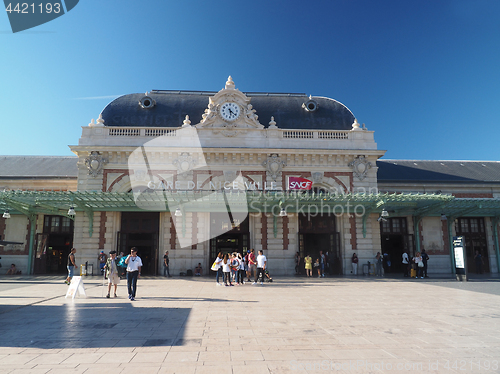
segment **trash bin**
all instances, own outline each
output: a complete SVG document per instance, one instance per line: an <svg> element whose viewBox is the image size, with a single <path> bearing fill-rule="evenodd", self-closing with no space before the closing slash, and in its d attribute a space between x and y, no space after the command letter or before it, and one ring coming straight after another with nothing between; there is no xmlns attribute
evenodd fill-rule
<svg viewBox="0 0 500 374"><path fill-rule="evenodd" d="M87 268L86 273L87 277L89 275L93 275L93 264L88 264L87 262Z"/></svg>
<svg viewBox="0 0 500 374"><path fill-rule="evenodd" d="M371 264L369 261L365 264L363 264L363 275L369 275L367 276L374 275L375 275L374 264Z"/></svg>
<svg viewBox="0 0 500 374"><path fill-rule="evenodd" d="M85 275L87 275L87 270L86 265L82 264L80 266L80 276Z"/></svg>

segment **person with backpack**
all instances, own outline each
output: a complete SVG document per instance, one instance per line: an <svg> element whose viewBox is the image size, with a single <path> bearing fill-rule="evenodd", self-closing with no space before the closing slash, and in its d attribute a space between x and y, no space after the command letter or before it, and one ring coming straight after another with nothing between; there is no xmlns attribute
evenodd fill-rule
<svg viewBox="0 0 500 374"><path fill-rule="evenodd" d="M119 274L120 278L125 277L127 265L125 262L127 256L125 256L123 252L122 253L121 251L119 256L117 256L117 265L119 270Z"/></svg>
<svg viewBox="0 0 500 374"><path fill-rule="evenodd" d="M238 260L237 254L235 251L232 255L230 267L231 267L231 275L232 281L233 283L237 283L237 285L239 285L238 278L240 263L239 258Z"/></svg>
<svg viewBox="0 0 500 374"><path fill-rule="evenodd" d="M240 265L238 271L238 284L244 285L244 281L245 267L246 267L244 258L242 258L242 256L239 252L238 254L238 260L240 261Z"/></svg>

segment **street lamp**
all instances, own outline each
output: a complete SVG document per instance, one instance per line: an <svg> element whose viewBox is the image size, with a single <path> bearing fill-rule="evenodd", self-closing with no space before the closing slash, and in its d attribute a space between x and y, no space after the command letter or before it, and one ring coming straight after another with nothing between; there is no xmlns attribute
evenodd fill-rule
<svg viewBox="0 0 500 374"><path fill-rule="evenodd" d="M72 217L76 216L76 212L73 206L71 206L68 211L67 215L71 217Z"/></svg>

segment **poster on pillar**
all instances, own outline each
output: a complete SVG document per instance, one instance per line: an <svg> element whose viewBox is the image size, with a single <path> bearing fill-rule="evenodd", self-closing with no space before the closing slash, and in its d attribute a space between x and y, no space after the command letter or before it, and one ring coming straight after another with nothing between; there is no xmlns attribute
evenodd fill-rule
<svg viewBox="0 0 500 374"><path fill-rule="evenodd" d="M453 239L453 250L455 262L455 269L456 279L459 281L468 281L467 266L466 260L467 260L465 249L465 242L463 236L454 236Z"/></svg>
<svg viewBox="0 0 500 374"><path fill-rule="evenodd" d="M312 186L312 181L309 180L304 178L298 177L289 177L288 180L287 190L311 190Z"/></svg>

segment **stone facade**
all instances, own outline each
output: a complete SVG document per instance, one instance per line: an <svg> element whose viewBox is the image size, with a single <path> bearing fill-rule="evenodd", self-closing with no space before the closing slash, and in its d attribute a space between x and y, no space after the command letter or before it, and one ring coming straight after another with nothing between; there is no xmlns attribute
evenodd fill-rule
<svg viewBox="0 0 500 374"><path fill-rule="evenodd" d="M125 193L131 191L140 195L144 190L163 191L169 196L168 206L148 208L139 205L130 208L130 213L148 211L157 213L158 227L154 235L154 253L150 253L151 273L163 273L162 258L166 250L170 251L171 273L178 274L194 268L200 261L206 270L213 259L214 236L211 212L191 210L181 201L174 201L179 191L215 192L286 191L290 177L303 178L311 182L313 190L342 194L392 192L442 193L463 197L499 198L500 182L492 188L491 184L379 182L377 178L377 161L386 152L377 149L373 133L354 119L350 129L308 127L309 122L305 119L301 128L292 128L277 117L263 118L257 109L252 106L252 96L241 93L229 77L224 89L206 97L206 110L198 116L187 107L180 113L177 127L134 126L135 117L115 116L112 121L101 114L98 120L82 127L82 135L77 145L69 146L76 156L77 170L74 179L60 180L23 179L3 180L7 189L29 189L40 190L52 186L60 189ZM271 212L250 212L248 216L248 242L245 247L265 250L273 274L294 275L294 256L297 251L304 251L299 242L300 217L295 206L283 206L287 216L279 216L279 208ZM128 212L125 208L120 211L97 211L79 212L74 219L73 246L77 248L77 262L93 264L97 274L97 255L100 250L129 249L120 245L120 238L125 238L122 225L124 214ZM340 273L351 274L351 255L356 252L362 264L372 260L375 254L384 251L384 240L392 239L382 230L378 213L372 213L365 220L354 211L335 214L335 229L339 239ZM419 231L415 231L415 216L395 216L404 220L406 227L405 235L419 235L420 245L432 258L431 272L450 272L450 247L446 224L438 217L423 217L419 222ZM25 243L29 238L29 219L16 214L11 220L0 218L0 236ZM14 262L27 273L28 249L26 245L8 245L0 250L4 264ZM498 272L492 221L485 217L487 243L490 271ZM160 105L161 92L146 95L133 105L135 110L146 115L156 105ZM305 112L317 109L318 103L311 97L302 104ZM36 234L42 234L44 229L44 215L39 215L36 222ZM152 125L159 119L154 119L145 119ZM178 207L181 215L173 214Z"/></svg>

